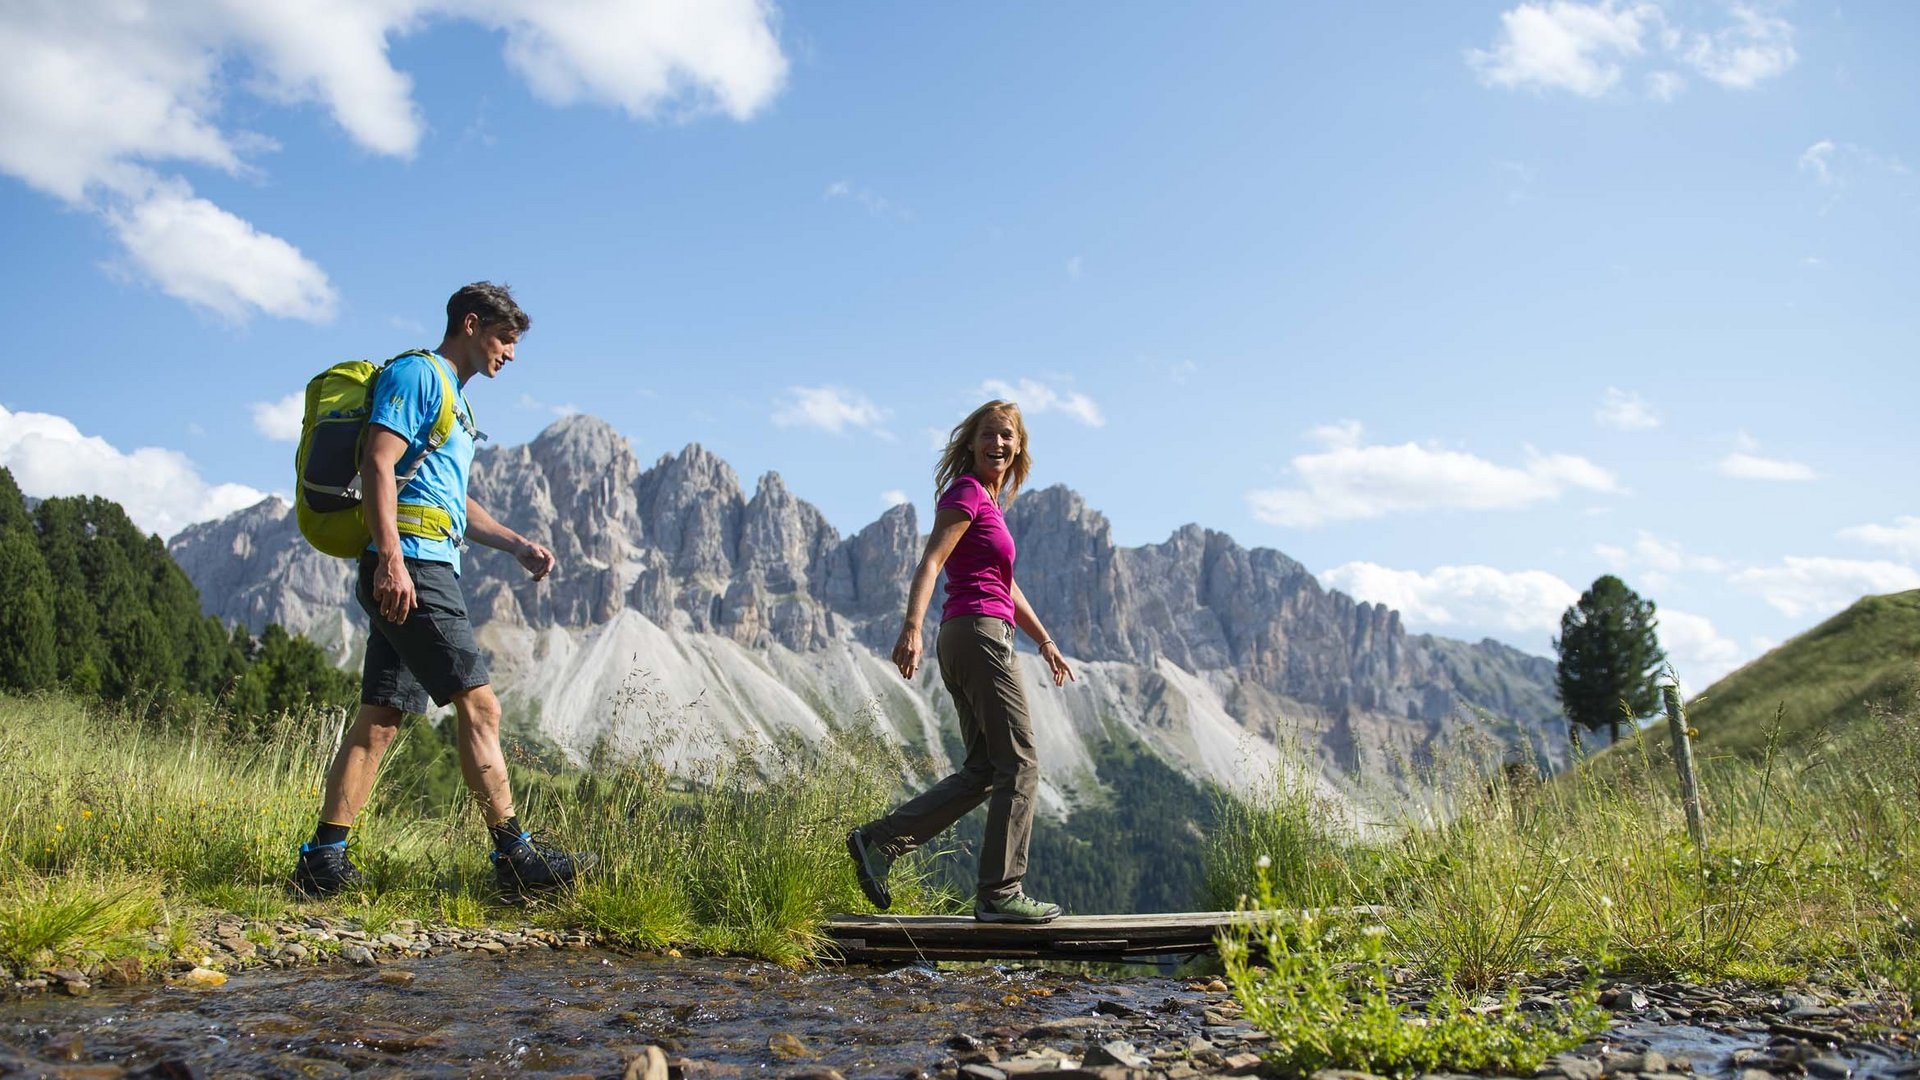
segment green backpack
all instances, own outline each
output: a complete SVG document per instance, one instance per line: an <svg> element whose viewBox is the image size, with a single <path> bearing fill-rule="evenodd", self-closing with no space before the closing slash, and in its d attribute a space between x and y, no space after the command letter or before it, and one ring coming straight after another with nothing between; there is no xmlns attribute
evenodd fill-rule
<svg viewBox="0 0 1920 1080"><path fill-rule="evenodd" d="M301 534L320 552L342 558L356 558L370 544L371 534L361 515L360 466L368 418L378 377L393 363L407 356L432 356L427 350L410 350L379 365L366 360L342 361L317 374L308 384L296 460L296 516ZM397 490L406 488L426 456L445 444L456 422L471 428L471 417L460 417L454 404L460 397L442 363L432 363L443 390L439 413L429 431L426 448L409 463L404 458L396 467ZM431 539L454 538L451 515L437 506L400 502L397 507L398 532Z"/></svg>

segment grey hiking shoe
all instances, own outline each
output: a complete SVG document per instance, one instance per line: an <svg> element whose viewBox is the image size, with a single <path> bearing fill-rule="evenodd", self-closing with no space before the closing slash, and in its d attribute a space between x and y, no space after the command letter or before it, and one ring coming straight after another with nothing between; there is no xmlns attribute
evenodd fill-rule
<svg viewBox="0 0 1920 1080"><path fill-rule="evenodd" d="M565 852L535 839L523 832L518 841L507 852L495 851L491 853L497 881L502 890L509 893L556 888L567 885L597 865L597 858L592 852Z"/></svg>
<svg viewBox="0 0 1920 1080"><path fill-rule="evenodd" d="M849 833L846 841L847 849L855 865L857 881L864 895L877 909L886 910L890 907L890 893L885 882L890 869L891 860L878 849L868 845L861 830L857 828Z"/></svg>
<svg viewBox="0 0 1920 1080"><path fill-rule="evenodd" d="M998 901L991 901L985 898L977 898L974 913L977 922L1038 924L1050 922L1061 915L1061 908L1056 904L1039 901L1020 892Z"/></svg>
<svg viewBox="0 0 1920 1080"><path fill-rule="evenodd" d="M302 843L294 877L294 885L301 892L311 897L329 896L360 885L362 876L347 856L345 840L334 843L321 845Z"/></svg>

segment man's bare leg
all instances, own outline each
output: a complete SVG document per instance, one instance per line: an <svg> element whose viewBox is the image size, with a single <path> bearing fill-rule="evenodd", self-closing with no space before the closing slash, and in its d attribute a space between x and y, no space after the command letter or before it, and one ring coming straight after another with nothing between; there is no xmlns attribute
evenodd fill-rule
<svg viewBox="0 0 1920 1080"><path fill-rule="evenodd" d="M322 821L344 826L351 825L369 798L380 762L397 734L405 714L393 707L362 704L354 723L347 733L328 771L321 815Z"/></svg>
<svg viewBox="0 0 1920 1080"><path fill-rule="evenodd" d="M466 784L481 808L488 826L501 825L514 817L513 797L500 741L502 711L497 697L488 684L456 693L453 700L457 715L456 743L462 774Z"/></svg>

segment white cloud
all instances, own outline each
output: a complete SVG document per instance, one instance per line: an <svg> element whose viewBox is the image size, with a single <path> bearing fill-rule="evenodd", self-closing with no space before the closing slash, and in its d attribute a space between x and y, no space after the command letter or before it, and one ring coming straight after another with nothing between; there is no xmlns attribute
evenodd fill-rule
<svg viewBox="0 0 1920 1080"><path fill-rule="evenodd" d="M1764 457L1744 451L1736 451L1721 459L1716 468L1721 475L1733 478L1769 481L1807 481L1817 478L1814 470L1805 464Z"/></svg>
<svg viewBox="0 0 1920 1080"><path fill-rule="evenodd" d="M1594 552L1611 571L1632 578L1639 587L1656 591L1665 589L1672 584L1676 575L1685 574L1721 575L1728 571L1729 565L1719 558L1687 552L1678 542L1667 540L1641 529L1631 550L1613 545L1595 545Z"/></svg>
<svg viewBox="0 0 1920 1080"><path fill-rule="evenodd" d="M881 501L888 508L899 505L910 503L911 499L905 492L897 489L884 491L881 495Z"/></svg>
<svg viewBox="0 0 1920 1080"><path fill-rule="evenodd" d="M1669 71L1658 71L1649 74L1646 79L1648 95L1654 99L1663 102L1673 101L1686 87L1686 79L1677 73Z"/></svg>
<svg viewBox="0 0 1920 1080"><path fill-rule="evenodd" d="M1623 3L1619 0L1523 2L1502 14L1500 32L1491 49L1469 49L1465 58L1484 85L1510 89L1563 90L1585 97L1600 97L1621 83L1630 66L1642 62L1654 46L1661 61L1684 65L1711 82L1728 89L1748 90L1789 70L1797 61L1791 23L1744 4L1729 4L1730 23L1714 31L1689 31L1671 22L1661 4ZM1667 102L1686 87L1685 76L1664 66L1645 74L1646 95Z"/></svg>
<svg viewBox="0 0 1920 1080"><path fill-rule="evenodd" d="M1735 4L1730 7L1735 23L1712 34L1696 34L1683 59L1705 78L1730 89L1749 90L1764 80L1781 75L1797 62L1797 53L1792 44L1794 29L1786 20L1763 14L1748 5Z"/></svg>
<svg viewBox="0 0 1920 1080"><path fill-rule="evenodd" d="M1511 572L1481 565L1444 566L1427 573L1389 568L1368 562L1351 562L1318 574L1323 584L1362 600L1385 605L1401 612L1411 628L1419 629L1465 627L1480 630L1496 630L1516 635L1534 651L1548 651L1563 612L1578 600L1580 591L1550 572L1535 570Z"/></svg>
<svg viewBox="0 0 1920 1080"><path fill-rule="evenodd" d="M1050 412L1062 412L1088 426L1100 427L1105 425L1104 416L1095 402L1083 393L1076 391L1060 392L1045 384L1022 378L1016 386L1000 380L988 380L982 386L982 392L992 397L1014 401L1024 412L1036 414Z"/></svg>
<svg viewBox="0 0 1920 1080"><path fill-rule="evenodd" d="M1641 430L1656 428L1661 422L1651 405L1638 395L1615 387L1608 387L1601 404L1595 411L1595 419L1600 425L1624 431Z"/></svg>
<svg viewBox="0 0 1920 1080"><path fill-rule="evenodd" d="M1623 6L1609 0L1594 4L1552 0L1545 4L1523 3L1501 15L1501 34L1491 51L1469 50L1466 59L1488 86L1564 89L1589 98L1603 94L1621 78L1620 58L1642 54L1641 37L1647 26L1660 18L1659 9L1650 4Z"/></svg>
<svg viewBox="0 0 1920 1080"><path fill-rule="evenodd" d="M338 298L325 273L286 240L257 231L252 225L204 199L193 197L185 183L174 182L128 204L104 212L135 268L167 294L240 323L253 311L317 323L332 319Z"/></svg>
<svg viewBox="0 0 1920 1080"><path fill-rule="evenodd" d="M1746 568L1730 575L1730 582L1761 597L1766 603L1790 618L1830 616L1863 596L1920 588L1920 570L1894 562L1787 556L1776 566Z"/></svg>
<svg viewBox="0 0 1920 1080"><path fill-rule="evenodd" d="M277 401L253 403L250 407L254 427L262 436L275 441L298 443L300 436L305 403L305 391L295 391Z"/></svg>
<svg viewBox="0 0 1920 1080"><path fill-rule="evenodd" d="M888 217L906 220L912 217L911 212L869 189L855 186L845 179L831 182L824 191L822 198L829 200L847 200L862 206L871 214L877 217Z"/></svg>
<svg viewBox="0 0 1920 1080"><path fill-rule="evenodd" d="M1830 140L1820 140L1804 150L1796 162L1799 171L1813 174L1817 181L1824 185L1832 184L1836 179L1832 169L1832 160L1836 151L1836 144Z"/></svg>
<svg viewBox="0 0 1920 1080"><path fill-rule="evenodd" d="M494 0L478 6L439 0L283 0L275 3L193 0L157 4L102 0L29 1L0 5L0 149L0 171L75 207L103 214L127 249L127 267L151 278L163 291L234 320L258 312L316 320L329 317L335 301L325 275L292 245L195 196L184 180L154 171L167 164L204 166L244 178L255 172L248 160L276 149L271 140L232 125L231 118L260 112L251 102L234 107L242 92L278 105L318 104L354 143L376 154L410 158L427 130L408 76L392 67L390 44L433 19L466 19L503 35L507 62L542 100L559 106L582 102L610 105L637 117L718 112L743 120L767 105L785 80L787 65L774 33L775 11L765 0L667 0L639 5L616 0Z"/></svg>
<svg viewBox="0 0 1920 1080"><path fill-rule="evenodd" d="M1902 558L1920 561L1920 517L1910 516L1900 516L1891 526L1875 524L1855 526L1842 529L1836 534L1841 538L1889 549Z"/></svg>
<svg viewBox="0 0 1920 1080"><path fill-rule="evenodd" d="M886 413L863 395L844 389L828 386L824 387L791 387L787 399L771 416L775 424L782 427L809 427L841 435L849 428L873 429L885 420Z"/></svg>
<svg viewBox="0 0 1920 1080"><path fill-rule="evenodd" d="M1532 455L1523 467L1504 466L1467 453L1406 443L1398 446L1362 445L1360 425L1346 421L1314 430L1313 435L1327 445L1325 451L1294 456L1291 463L1302 487L1255 490L1246 495L1255 518L1281 526L1310 527L1336 521L1370 519L1390 514L1459 509L1476 510L1509 509L1553 499L1574 488L1606 493L1622 492L1612 473L1585 459L1569 455Z"/></svg>
<svg viewBox="0 0 1920 1080"><path fill-rule="evenodd" d="M136 524L167 539L189 524L220 517L258 502L266 496L261 492L238 484L208 484L191 461L178 451L149 447L123 453L100 437L83 435L68 419L46 413L12 412L0 406L0 465L9 469L24 494L37 497L96 495L118 502Z"/></svg>
<svg viewBox="0 0 1920 1080"><path fill-rule="evenodd" d="M1658 608L1656 612L1657 632L1661 646L1679 677L1683 692L1689 694L1707 687L1743 662L1743 653L1738 643L1723 635L1707 617L1671 609Z"/></svg>

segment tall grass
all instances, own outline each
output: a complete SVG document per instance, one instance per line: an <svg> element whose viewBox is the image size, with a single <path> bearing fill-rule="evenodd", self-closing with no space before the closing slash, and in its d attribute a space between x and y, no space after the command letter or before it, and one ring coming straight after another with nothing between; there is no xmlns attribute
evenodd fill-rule
<svg viewBox="0 0 1920 1080"><path fill-rule="evenodd" d="M1472 752L1451 763L1430 807L1411 812L1385 837L1357 841L1327 827L1297 792L1280 789L1241 808L1254 819L1211 844L1209 880L1250 883L1254 872L1248 844L1295 844L1294 851L1268 850L1282 907L1311 896L1331 905L1386 904L1385 943L1396 961L1416 964L1474 992L1498 987L1529 971L1570 964L1684 977L1813 978L1892 982L1920 994L1920 939L1912 914L1920 908L1920 724L1910 711L1882 710L1849 727L1844 737L1774 749L1758 758L1723 756L1701 762L1709 844L1697 850L1688 837L1674 770L1664 751L1644 742L1543 784ZM1305 886L1293 884L1305 862L1333 868Z"/></svg>
<svg viewBox="0 0 1920 1080"><path fill-rule="evenodd" d="M856 718L831 745L765 744L718 748L704 774L670 776L658 745L622 753L603 746L583 768L552 774L517 765L514 775L519 811L565 848L597 852L601 866L577 887L529 907L503 906L492 880L480 816L465 795L382 778L354 830L352 856L367 878L363 889L323 902L300 900L287 888L298 845L314 826L324 774L345 717L327 713L289 718L265 738L228 735L219 715L204 712L146 720L155 710L87 706L64 696L0 697L0 880L0 959L17 968L81 942L123 932L127 920L215 909L274 919L295 908L386 923L405 917L462 924L534 919L554 925L591 927L610 940L651 947L672 945L797 961L820 949L819 923L829 912L864 909L842 842L847 828L874 815L890 799L906 767L899 754ZM949 902L927 885L924 864L909 859L896 871L896 908L919 910ZM55 894L71 898L74 917L35 930L20 915ZM390 753L390 762L448 752L402 746ZM431 730L409 730L401 738L434 740Z"/></svg>

